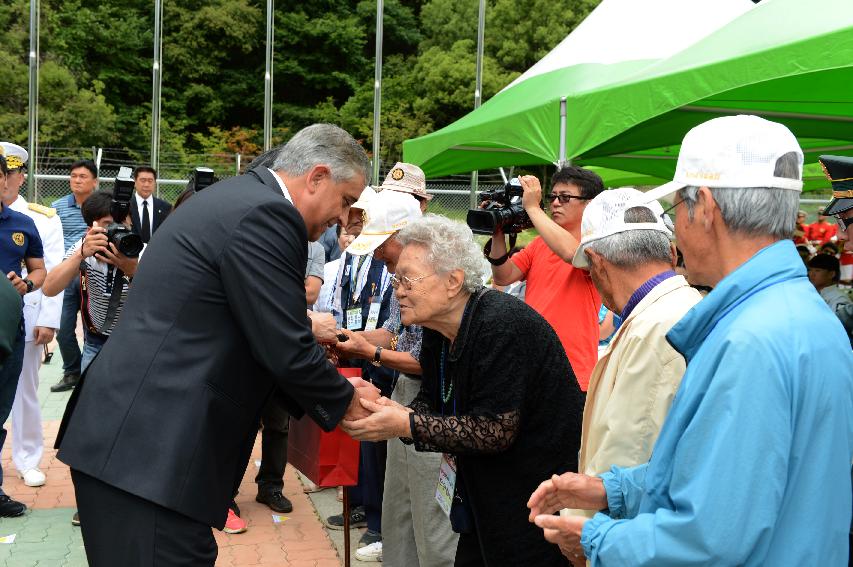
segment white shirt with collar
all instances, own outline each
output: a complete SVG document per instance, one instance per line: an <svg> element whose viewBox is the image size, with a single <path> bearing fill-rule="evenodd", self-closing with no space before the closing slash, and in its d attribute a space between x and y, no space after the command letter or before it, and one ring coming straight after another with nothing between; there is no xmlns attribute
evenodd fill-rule
<svg viewBox="0 0 853 567"><path fill-rule="evenodd" d="M271 169L267 168L274 177L278 183L281 190L286 199L292 204L294 204L291 196L283 180L276 172Z"/></svg>
<svg viewBox="0 0 853 567"><path fill-rule="evenodd" d="M148 202L149 221L153 229L154 217L154 207L153 194L148 197L149 198L144 199L140 196L138 192L134 191L134 194L137 207L138 215L141 224L143 216L143 202Z"/></svg>

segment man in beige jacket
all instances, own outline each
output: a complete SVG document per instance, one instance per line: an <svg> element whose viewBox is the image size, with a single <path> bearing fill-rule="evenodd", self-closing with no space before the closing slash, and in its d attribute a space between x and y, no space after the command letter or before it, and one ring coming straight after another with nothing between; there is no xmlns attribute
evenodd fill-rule
<svg viewBox="0 0 853 567"><path fill-rule="evenodd" d="M579 464L579 472L593 476L608 471L612 465L631 466L648 461L653 447L686 368L685 359L671 347L664 336L702 296L674 271L674 250L670 243L670 221L658 202L639 205L643 193L631 188L604 191L589 203L582 218L582 240L573 259L573 266L589 270L593 281L607 307L624 320L593 370L585 406ZM595 512L572 510L568 513L590 516Z"/></svg>

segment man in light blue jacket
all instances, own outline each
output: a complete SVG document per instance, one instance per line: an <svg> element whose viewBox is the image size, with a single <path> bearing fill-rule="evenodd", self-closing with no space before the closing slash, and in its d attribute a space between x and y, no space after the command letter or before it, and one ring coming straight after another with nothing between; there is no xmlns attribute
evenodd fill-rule
<svg viewBox="0 0 853 567"><path fill-rule="evenodd" d="M853 358L844 329L810 284L791 238L800 196L803 155L794 136L782 125L749 115L714 119L689 131L682 144L674 181L646 194L648 200L668 197L676 212L675 233L692 281L715 289L670 330L666 339L687 359L687 370L648 463L632 468L615 467L599 477L568 474L545 481L530 498L531 518L576 566L589 559L593 566L786 565L847 565L851 510L851 460L853 456ZM563 507L603 510L591 519L554 517L548 514ZM806 330L815 328L824 330L819 336Z"/></svg>

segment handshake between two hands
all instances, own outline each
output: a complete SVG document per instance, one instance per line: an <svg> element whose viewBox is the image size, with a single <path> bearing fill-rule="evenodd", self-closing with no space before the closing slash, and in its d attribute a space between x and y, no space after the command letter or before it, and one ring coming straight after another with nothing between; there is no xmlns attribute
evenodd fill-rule
<svg viewBox="0 0 853 567"><path fill-rule="evenodd" d="M362 441L379 441L397 437L410 437L409 416L412 410L388 398L381 396L381 392L372 384L358 377L346 378L356 389L349 407L340 425L343 430L355 439Z"/></svg>

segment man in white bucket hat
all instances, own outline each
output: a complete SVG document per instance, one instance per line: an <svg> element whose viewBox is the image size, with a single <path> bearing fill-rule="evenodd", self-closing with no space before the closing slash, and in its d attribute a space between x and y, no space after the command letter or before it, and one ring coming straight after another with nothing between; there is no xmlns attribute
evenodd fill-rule
<svg viewBox="0 0 853 567"><path fill-rule="evenodd" d="M800 199L803 155L794 135L783 125L752 116L731 116L711 120L692 129L683 140L673 181L645 195L648 200L674 196L675 234L693 282L715 288L670 329L666 340L687 359L687 369L648 463L628 468L616 466L600 476L571 475L544 481L530 499L531 519L578 564L588 558L592 565L844 565L848 558L848 532L851 516L850 464L853 457L853 358L844 328L810 284L791 239ZM605 511L590 518L552 518L546 515L563 507ZM805 331L819 327L820 334Z"/></svg>

